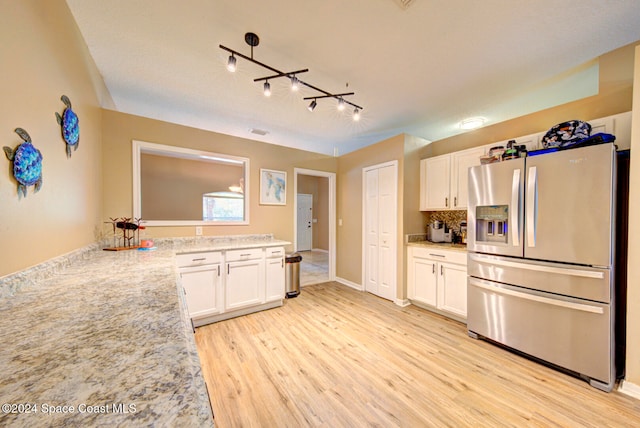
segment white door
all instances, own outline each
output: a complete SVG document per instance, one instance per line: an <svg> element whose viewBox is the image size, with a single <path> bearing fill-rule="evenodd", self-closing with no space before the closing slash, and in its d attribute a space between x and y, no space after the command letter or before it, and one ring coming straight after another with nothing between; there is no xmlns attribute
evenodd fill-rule
<svg viewBox="0 0 640 428"><path fill-rule="evenodd" d="M297 194L297 251L308 251L312 249L312 234L313 230L312 228L313 212L312 208L313 198L312 194Z"/></svg>
<svg viewBox="0 0 640 428"><path fill-rule="evenodd" d="M384 298L394 300L396 296L397 246L397 162L389 163L363 169L364 195L363 220L364 236L364 276L365 290Z"/></svg>

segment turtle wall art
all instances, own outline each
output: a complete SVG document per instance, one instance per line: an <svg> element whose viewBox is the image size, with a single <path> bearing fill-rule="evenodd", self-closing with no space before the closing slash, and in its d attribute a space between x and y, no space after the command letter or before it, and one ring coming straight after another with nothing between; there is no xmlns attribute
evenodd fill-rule
<svg viewBox="0 0 640 428"><path fill-rule="evenodd" d="M24 141L14 149L4 145L3 149L7 157L13 164L13 173L14 177L18 183L18 197L27 196L27 186L35 185L35 192L39 191L42 185L42 163L43 157L40 151L33 146L30 135L24 129L16 127L15 131L21 138Z"/></svg>
<svg viewBox="0 0 640 428"><path fill-rule="evenodd" d="M71 101L69 99L66 95L62 95L61 100L66 106L61 116L58 112L55 113L58 123L61 127L62 138L66 144L66 149L67 157L70 158L72 153L70 148L73 147L75 152L79 145L79 120L77 115L72 109Z"/></svg>

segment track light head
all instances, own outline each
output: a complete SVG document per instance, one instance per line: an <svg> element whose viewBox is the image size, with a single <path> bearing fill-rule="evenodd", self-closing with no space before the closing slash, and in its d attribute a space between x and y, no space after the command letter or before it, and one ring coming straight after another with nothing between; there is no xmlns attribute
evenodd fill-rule
<svg viewBox="0 0 640 428"><path fill-rule="evenodd" d="M299 87L299 80L296 76L292 76L294 77L291 77L291 90L294 91L298 91Z"/></svg>
<svg viewBox="0 0 640 428"><path fill-rule="evenodd" d="M268 97L271 95L271 91L270 84L268 81L265 81L264 86L264 94L267 98Z"/></svg>
<svg viewBox="0 0 640 428"><path fill-rule="evenodd" d="M229 56L227 65L227 69L231 72L235 72L236 70L236 59L234 55L233 54Z"/></svg>
<svg viewBox="0 0 640 428"><path fill-rule="evenodd" d="M360 119L360 110L357 108L355 108L353 114L353 120L355 121L359 121Z"/></svg>
<svg viewBox="0 0 640 428"><path fill-rule="evenodd" d="M308 107L308 110L312 112L315 108L317 105L317 103L315 99L313 100L312 100Z"/></svg>

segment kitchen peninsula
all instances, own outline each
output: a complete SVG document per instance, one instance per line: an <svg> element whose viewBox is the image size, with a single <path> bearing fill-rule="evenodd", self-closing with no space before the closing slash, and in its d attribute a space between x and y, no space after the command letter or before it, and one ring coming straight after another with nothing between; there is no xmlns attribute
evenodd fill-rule
<svg viewBox="0 0 640 428"><path fill-rule="evenodd" d="M175 253L190 251L220 251L232 249L281 246L289 243L274 239L272 234L223 237L171 238L157 240L157 251L103 251L95 244L18 273L0 278L0 339L3 344L0 350L0 362L4 374L0 386L3 408L0 418L1 426L90 426L103 425L134 426L149 425L172 426L213 426L213 418L192 332L192 326L185 305L175 260Z"/></svg>

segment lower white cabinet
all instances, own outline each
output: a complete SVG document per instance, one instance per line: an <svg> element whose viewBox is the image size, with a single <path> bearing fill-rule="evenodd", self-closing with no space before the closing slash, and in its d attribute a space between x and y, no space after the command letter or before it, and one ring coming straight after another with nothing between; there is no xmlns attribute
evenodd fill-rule
<svg viewBox="0 0 640 428"><path fill-rule="evenodd" d="M467 304L466 252L440 249L436 247L424 247L408 246L407 266L408 274L408 297L411 301L432 307L444 313L452 315L457 318L466 318Z"/></svg>
<svg viewBox="0 0 640 428"><path fill-rule="evenodd" d="M210 323L282 305L285 294L285 282L284 247L269 247L211 252L202 252L179 254L176 257L181 280L190 317L196 327Z"/></svg>
<svg viewBox="0 0 640 428"><path fill-rule="evenodd" d="M231 310L264 303L265 287L264 267L265 263L262 249L251 249L249 250L235 250L226 252L226 282L225 287L226 293L225 310Z"/></svg>
<svg viewBox="0 0 640 428"><path fill-rule="evenodd" d="M266 294L265 299L267 303L276 300L281 300L285 294L285 252L283 247L277 247L275 248L266 248L266 267L265 265L266 272L265 278L266 282Z"/></svg>

